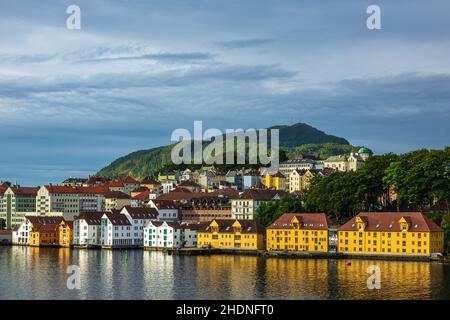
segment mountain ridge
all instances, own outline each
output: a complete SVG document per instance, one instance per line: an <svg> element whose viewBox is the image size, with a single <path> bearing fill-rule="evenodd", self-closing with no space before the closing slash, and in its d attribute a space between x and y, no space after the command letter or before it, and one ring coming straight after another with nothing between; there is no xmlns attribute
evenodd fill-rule
<svg viewBox="0 0 450 320"><path fill-rule="evenodd" d="M309 154L323 158L328 156L356 151L358 147L351 146L349 141L343 138L328 134L305 123L297 123L292 125L278 125L272 126L266 129L279 129L280 147L282 153L292 157L299 153ZM100 170L96 175L111 178L129 175L139 178L154 174L163 168L171 164L171 150L175 143L173 144L147 149L138 150L118 158ZM204 142L205 145L210 142Z"/></svg>

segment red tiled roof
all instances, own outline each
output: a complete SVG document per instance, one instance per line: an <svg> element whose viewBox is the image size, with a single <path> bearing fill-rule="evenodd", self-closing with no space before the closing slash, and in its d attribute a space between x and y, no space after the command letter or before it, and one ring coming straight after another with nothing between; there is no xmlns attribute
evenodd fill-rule
<svg viewBox="0 0 450 320"><path fill-rule="evenodd" d="M119 180L119 181L125 184L125 183L128 184L139 184L139 182L130 176L128 176L126 177Z"/></svg>
<svg viewBox="0 0 450 320"><path fill-rule="evenodd" d="M108 187L119 188L124 188L124 184L122 182L118 181L111 181L107 183Z"/></svg>
<svg viewBox="0 0 450 320"><path fill-rule="evenodd" d="M48 185L44 187L51 193L68 194L104 194L108 192L110 192L108 188L109 187L101 186L77 187L67 186L56 186Z"/></svg>
<svg viewBox="0 0 450 320"><path fill-rule="evenodd" d="M34 187L17 187L13 186L9 188L17 195L23 195L36 196L39 189Z"/></svg>
<svg viewBox="0 0 450 320"><path fill-rule="evenodd" d="M150 193L151 192L147 190L147 191L142 192L132 197L134 199L141 200L145 200L149 199Z"/></svg>
<svg viewBox="0 0 450 320"><path fill-rule="evenodd" d="M361 212L338 229L338 231L358 231L355 221L356 217L360 217L366 224L365 231L399 232L402 232L401 227L399 222L401 218L405 218L410 223L409 232L442 232L443 229L420 212Z"/></svg>
<svg viewBox="0 0 450 320"><path fill-rule="evenodd" d="M331 226L331 222L324 213L285 213L279 218L266 228L269 229L293 229L292 220L295 217L300 221L301 225L300 229L315 230L327 230Z"/></svg>

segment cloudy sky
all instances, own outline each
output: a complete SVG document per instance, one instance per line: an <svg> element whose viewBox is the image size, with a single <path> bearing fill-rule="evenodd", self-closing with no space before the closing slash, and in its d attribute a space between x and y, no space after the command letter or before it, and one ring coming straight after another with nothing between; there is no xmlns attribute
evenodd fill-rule
<svg viewBox="0 0 450 320"><path fill-rule="evenodd" d="M446 0L422 0L277 1L253 0L63 1L1 1L0 10L0 179L35 185L60 181L66 177L92 174L118 157L139 149L145 149L169 143L171 132L178 127L192 130L193 120L202 120L207 128L262 128L278 124L308 123L326 132L347 138L352 144L369 146L377 153L410 151L421 147L440 148L449 145L450 129L450 2ZM367 6L377 4L381 7L382 30L367 30ZM67 7L76 3L81 9L81 30L66 29Z"/></svg>

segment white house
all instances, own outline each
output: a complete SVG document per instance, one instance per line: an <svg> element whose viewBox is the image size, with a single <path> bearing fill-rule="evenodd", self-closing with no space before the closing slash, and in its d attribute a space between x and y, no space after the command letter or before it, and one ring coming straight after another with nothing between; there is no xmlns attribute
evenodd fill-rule
<svg viewBox="0 0 450 320"><path fill-rule="evenodd" d="M156 220L158 216L158 211L154 208L146 208L126 206L119 212L126 216L132 225L132 237L134 246L143 246L144 228L151 220Z"/></svg>
<svg viewBox="0 0 450 320"><path fill-rule="evenodd" d="M154 208L157 210L158 214L158 220L165 221L178 221L180 218L180 212L179 208L175 203L174 201L170 200L162 200L154 199L149 201L148 205L150 208Z"/></svg>
<svg viewBox="0 0 450 320"><path fill-rule="evenodd" d="M183 234L184 230L180 223L176 222L160 221L150 221L144 229L144 248L181 248L183 245Z"/></svg>
<svg viewBox="0 0 450 320"><path fill-rule="evenodd" d="M83 213L76 217L73 224L73 244L76 246L84 246L88 247L93 246L97 246L101 245L101 233L100 228L101 224L101 220L104 213L102 212L89 212L87 213Z"/></svg>
<svg viewBox="0 0 450 320"><path fill-rule="evenodd" d="M182 224L183 230L184 230L183 235L183 247L190 248L195 247L193 248L197 247L197 232L205 228L210 224L208 223L193 223L189 224Z"/></svg>
<svg viewBox="0 0 450 320"><path fill-rule="evenodd" d="M102 247L107 248L130 247L133 245L132 225L130 220L126 215L115 212L107 212L102 215L101 224L101 243Z"/></svg>

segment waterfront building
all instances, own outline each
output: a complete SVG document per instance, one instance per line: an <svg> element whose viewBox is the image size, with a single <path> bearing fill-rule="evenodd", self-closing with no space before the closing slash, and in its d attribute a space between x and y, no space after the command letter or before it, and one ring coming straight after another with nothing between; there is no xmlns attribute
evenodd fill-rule
<svg viewBox="0 0 450 320"><path fill-rule="evenodd" d="M329 232L330 222L324 213L285 213L267 228L267 250L280 250L297 251L320 252L328 252L329 246Z"/></svg>
<svg viewBox="0 0 450 320"><path fill-rule="evenodd" d="M119 212L126 216L131 223L132 239L133 239L132 244L135 246L143 246L144 231L144 227L148 224L149 221L158 219L158 211L154 208L147 208L126 206Z"/></svg>
<svg viewBox="0 0 450 320"><path fill-rule="evenodd" d="M254 218L254 214L256 210L262 203L274 200L279 200L282 196L287 195L286 192L278 190L266 190L248 189L236 197L231 197L231 211L233 219L247 219L251 220Z"/></svg>
<svg viewBox="0 0 450 320"><path fill-rule="evenodd" d="M104 209L105 211L120 210L124 207L127 206L131 206L134 201L132 199L130 195L123 192L117 191L110 191L104 193L104 200L105 198Z"/></svg>
<svg viewBox="0 0 450 320"><path fill-rule="evenodd" d="M178 221L180 218L180 211L179 207L174 201L170 200L162 200L158 198L157 199L151 200L149 201L148 206L157 210L158 214L157 218L158 220L169 221Z"/></svg>
<svg viewBox="0 0 450 320"><path fill-rule="evenodd" d="M94 246L101 246L101 230L100 230L102 215L103 217L104 212L85 212L76 217L73 223L73 244L76 246L83 246L87 247Z"/></svg>
<svg viewBox="0 0 450 320"><path fill-rule="evenodd" d="M200 230L204 230L209 223L210 222L204 222L200 223L192 223L182 224L183 232L183 247L188 248L195 248L197 247L198 237L198 231Z"/></svg>
<svg viewBox="0 0 450 320"><path fill-rule="evenodd" d="M29 238L27 244L31 246L59 246L60 242L60 238L59 233L61 222L64 220L63 217L45 217L31 216L26 218L28 219L31 225L29 232Z"/></svg>
<svg viewBox="0 0 450 320"><path fill-rule="evenodd" d="M281 190L285 190L286 188L286 178L282 173L278 172L273 174L268 173L262 176L262 178L261 183L268 189Z"/></svg>
<svg viewBox="0 0 450 320"><path fill-rule="evenodd" d="M133 246L132 226L131 222L127 216L116 211L117 212L106 212L102 215L101 222L101 243L102 247L107 248L112 248L129 247Z"/></svg>
<svg viewBox="0 0 450 320"><path fill-rule="evenodd" d="M71 187L47 185L48 186L43 186L38 190L36 198L36 211L38 215L47 215L52 212L59 212L68 220L74 220L74 217L78 215L82 212L99 212L104 211L105 193L110 192L107 186L84 187Z"/></svg>
<svg viewBox="0 0 450 320"><path fill-rule="evenodd" d="M161 249L174 248L181 248L183 245L183 234L184 230L179 222L161 221L149 221L144 230L144 248L157 248Z"/></svg>
<svg viewBox="0 0 450 320"><path fill-rule="evenodd" d="M266 230L264 226L253 220L224 220L214 219L204 229L197 231L197 246L200 248L225 249L256 250L261 250L265 249L265 240Z"/></svg>
<svg viewBox="0 0 450 320"><path fill-rule="evenodd" d="M361 212L338 229L338 252L348 254L379 255L397 255L428 256L433 253L442 253L444 250L444 230L420 212Z"/></svg>
<svg viewBox="0 0 450 320"><path fill-rule="evenodd" d="M58 232L59 236L59 246L62 247L70 247L73 243L73 221L67 221L63 219L60 223Z"/></svg>
<svg viewBox="0 0 450 320"><path fill-rule="evenodd" d="M0 209L0 219L4 221L6 229L15 229L19 227L25 220L25 215L36 212L36 197L38 188L28 187L14 186L10 186L3 192L2 203Z"/></svg>

